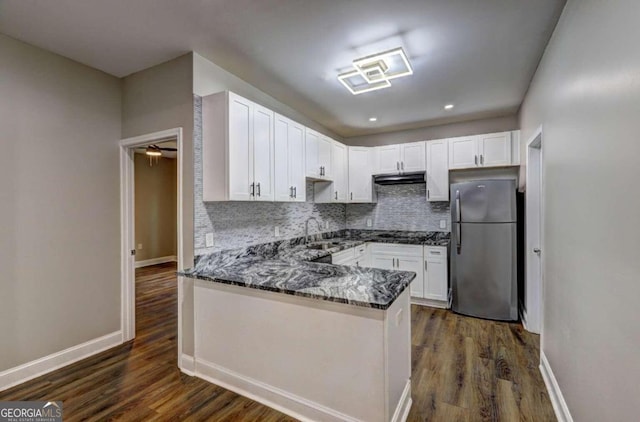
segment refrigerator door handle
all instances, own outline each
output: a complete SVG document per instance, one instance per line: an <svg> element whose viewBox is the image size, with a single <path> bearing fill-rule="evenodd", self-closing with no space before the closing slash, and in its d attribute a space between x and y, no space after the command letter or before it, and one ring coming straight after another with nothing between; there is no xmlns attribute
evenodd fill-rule
<svg viewBox="0 0 640 422"><path fill-rule="evenodd" d="M461 224L459 221L456 225L456 242L457 254L459 255L461 252Z"/></svg>
<svg viewBox="0 0 640 422"><path fill-rule="evenodd" d="M460 191L458 190L456 190L456 197L455 201L456 211L456 218L457 222L461 222L461 208L460 195Z"/></svg>

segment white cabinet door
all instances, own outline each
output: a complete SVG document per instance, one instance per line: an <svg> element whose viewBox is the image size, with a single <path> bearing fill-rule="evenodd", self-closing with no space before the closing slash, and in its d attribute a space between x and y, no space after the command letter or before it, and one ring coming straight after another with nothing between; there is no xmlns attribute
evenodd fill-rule
<svg viewBox="0 0 640 422"><path fill-rule="evenodd" d="M441 301L447 302L448 298L448 285L447 262L447 249L444 247L435 247L425 246L425 259L426 263L425 272L425 285L424 298Z"/></svg>
<svg viewBox="0 0 640 422"><path fill-rule="evenodd" d="M234 94L230 93L229 96L228 113L229 125L228 129L229 167L229 200L233 200L248 201L253 199L252 193L254 188L253 159L253 103L245 99Z"/></svg>
<svg viewBox="0 0 640 422"><path fill-rule="evenodd" d="M493 134L481 135L478 137L480 161L480 165L484 167L505 166L511 165L512 161L511 152L511 132L503 132Z"/></svg>
<svg viewBox="0 0 640 422"><path fill-rule="evenodd" d="M333 194L331 200L334 202L343 203L347 202L348 196L348 169L347 150L346 146L335 141L332 146L331 165L333 173Z"/></svg>
<svg viewBox="0 0 640 422"><path fill-rule="evenodd" d="M477 136L453 138L448 140L449 146L449 169L464 168L473 168L479 165L478 153Z"/></svg>
<svg viewBox="0 0 640 422"><path fill-rule="evenodd" d="M398 173L400 170L400 163L401 159L400 154L400 145L390 145L386 146L375 147L376 161L376 167L373 173L376 174L389 174Z"/></svg>
<svg viewBox="0 0 640 422"><path fill-rule="evenodd" d="M395 259L396 259L393 255L383 254L371 254L371 267L376 268L388 270L395 270Z"/></svg>
<svg viewBox="0 0 640 422"><path fill-rule="evenodd" d="M349 147L348 152L348 175L349 195L348 202L354 202L369 203L374 202L374 197L372 177L372 156L370 148L362 147Z"/></svg>
<svg viewBox="0 0 640 422"><path fill-rule="evenodd" d="M307 177L317 178L320 176L319 151L319 143L320 135L316 132L307 128L305 130L305 164L306 170L305 170Z"/></svg>
<svg viewBox="0 0 640 422"><path fill-rule="evenodd" d="M289 171L290 173L289 148L289 129L291 125L290 120L280 115L276 115L274 126L274 189L275 201L287 202L292 200L293 191L290 182Z"/></svg>
<svg viewBox="0 0 640 422"><path fill-rule="evenodd" d="M447 140L439 140L435 141L427 141L426 160L427 164L426 167L427 201L449 201L449 179L448 144Z"/></svg>
<svg viewBox="0 0 640 422"><path fill-rule="evenodd" d="M273 126L274 113L270 110L256 104L254 104L253 121L253 150L255 193L254 198L258 201L274 201L273 181L274 177L273 158L274 151Z"/></svg>
<svg viewBox="0 0 640 422"><path fill-rule="evenodd" d="M416 273L416 277L412 282L410 286L411 296L418 297L423 297L424 291L424 272L422 256L397 256L398 269L405 271L411 271Z"/></svg>
<svg viewBox="0 0 640 422"><path fill-rule="evenodd" d="M425 171L426 165L425 158L425 142L415 142L413 143L401 144L401 163L400 170L404 172L414 172Z"/></svg>
<svg viewBox="0 0 640 422"><path fill-rule="evenodd" d="M289 173L289 183L293 189L293 201L300 202L306 202L306 196L305 161L304 127L292 121L289 127L288 145Z"/></svg>
<svg viewBox="0 0 640 422"><path fill-rule="evenodd" d="M326 137L321 135L318 139L318 160L321 172L320 175L321 178L331 180L332 178L332 170L331 161L332 147L333 141Z"/></svg>

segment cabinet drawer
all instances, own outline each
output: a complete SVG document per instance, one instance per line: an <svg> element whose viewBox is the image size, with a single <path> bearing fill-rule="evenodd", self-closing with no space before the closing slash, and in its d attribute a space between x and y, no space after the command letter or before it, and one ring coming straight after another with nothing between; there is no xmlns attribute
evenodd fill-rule
<svg viewBox="0 0 640 422"><path fill-rule="evenodd" d="M425 259L437 259L439 258L445 260L447 257L447 249L446 247L434 246L425 246L424 253L425 251Z"/></svg>
<svg viewBox="0 0 640 422"><path fill-rule="evenodd" d="M362 244L364 245L357 246L352 249L354 249L354 253L355 259L358 259L362 257L366 254L366 245Z"/></svg>
<svg viewBox="0 0 640 422"><path fill-rule="evenodd" d="M371 246L371 250L372 254L391 254L399 256L415 256L422 257L423 253L423 247L420 245L404 245L394 244L372 243Z"/></svg>
<svg viewBox="0 0 640 422"><path fill-rule="evenodd" d="M354 258L355 248L350 248L343 251L338 252L331 255L332 262L333 264L337 264L339 265L344 262L353 260Z"/></svg>

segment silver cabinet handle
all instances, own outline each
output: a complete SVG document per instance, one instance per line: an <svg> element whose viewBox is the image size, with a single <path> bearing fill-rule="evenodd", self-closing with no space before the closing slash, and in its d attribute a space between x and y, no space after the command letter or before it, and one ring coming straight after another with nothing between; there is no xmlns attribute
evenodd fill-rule
<svg viewBox="0 0 640 422"><path fill-rule="evenodd" d="M250 196L255 196L255 183L251 183L250 188Z"/></svg>
<svg viewBox="0 0 640 422"><path fill-rule="evenodd" d="M353 194L351 191L350 196L350 200L353 200Z"/></svg>
<svg viewBox="0 0 640 422"><path fill-rule="evenodd" d="M400 170L400 163L399 162L395 163L397 164L397 170Z"/></svg>
<svg viewBox="0 0 640 422"><path fill-rule="evenodd" d="M295 186L294 188L293 186L294 198L297 198L297 186Z"/></svg>
<svg viewBox="0 0 640 422"><path fill-rule="evenodd" d="M424 263L425 261L425 271L429 270L428 269L428 263L425 259Z"/></svg>
<svg viewBox="0 0 640 422"><path fill-rule="evenodd" d="M430 191L431 190L427 189L427 199L431 198L430 197Z"/></svg>
<svg viewBox="0 0 640 422"><path fill-rule="evenodd" d="M474 162L477 167L478 164L478 157L476 154L474 157Z"/></svg>
<svg viewBox="0 0 640 422"><path fill-rule="evenodd" d="M293 198L293 186L291 186L290 189L290 198Z"/></svg>
<svg viewBox="0 0 640 422"><path fill-rule="evenodd" d="M404 162L401 162L401 170L404 170Z"/></svg>
<svg viewBox="0 0 640 422"><path fill-rule="evenodd" d="M339 199L338 198L338 193L339 192L335 191L335 200Z"/></svg>
<svg viewBox="0 0 640 422"><path fill-rule="evenodd" d="M484 163L483 154L481 154L480 157L480 162L482 166Z"/></svg>
<svg viewBox="0 0 640 422"><path fill-rule="evenodd" d="M261 195L260 183L257 183L256 186L257 192L257 196L260 197Z"/></svg>
<svg viewBox="0 0 640 422"><path fill-rule="evenodd" d="M539 255L540 255L541 251L541 249L537 248L533 248L533 252Z"/></svg>

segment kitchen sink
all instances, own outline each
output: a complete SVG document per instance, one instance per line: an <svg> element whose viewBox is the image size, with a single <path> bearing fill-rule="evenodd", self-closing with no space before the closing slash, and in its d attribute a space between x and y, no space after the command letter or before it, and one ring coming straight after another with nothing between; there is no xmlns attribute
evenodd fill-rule
<svg viewBox="0 0 640 422"><path fill-rule="evenodd" d="M325 250L333 248L339 245L341 243L339 242L321 242L319 243L315 243L306 245L307 250L308 249L321 250Z"/></svg>

